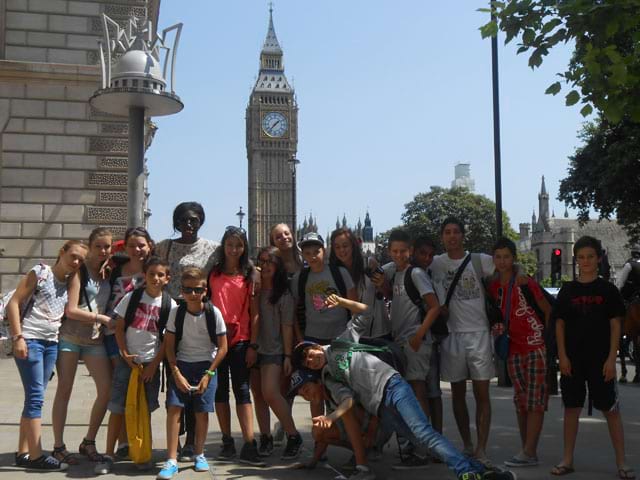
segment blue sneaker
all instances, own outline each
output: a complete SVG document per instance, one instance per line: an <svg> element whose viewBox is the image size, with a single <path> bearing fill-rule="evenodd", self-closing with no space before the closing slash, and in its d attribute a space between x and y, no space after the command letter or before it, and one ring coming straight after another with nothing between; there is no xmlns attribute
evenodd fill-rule
<svg viewBox="0 0 640 480"><path fill-rule="evenodd" d="M204 454L200 454L196 456L195 455L194 464L194 468L196 472L204 472L209 471L209 465L207 460Z"/></svg>
<svg viewBox="0 0 640 480"><path fill-rule="evenodd" d="M167 460L162 468L158 474L156 478L159 480L170 480L173 476L177 474L179 469L176 460Z"/></svg>

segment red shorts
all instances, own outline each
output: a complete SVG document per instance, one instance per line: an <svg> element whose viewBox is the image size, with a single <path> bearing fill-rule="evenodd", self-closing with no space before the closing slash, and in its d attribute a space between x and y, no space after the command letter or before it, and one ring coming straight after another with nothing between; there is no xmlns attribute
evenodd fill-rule
<svg viewBox="0 0 640 480"><path fill-rule="evenodd" d="M521 413L530 412L543 412L547 409L548 395L548 391L546 383L546 374L547 370L546 361L546 350L543 347L524 354L517 353L511 354L508 358L507 364L508 372L514 387L514 401L517 412Z"/></svg>

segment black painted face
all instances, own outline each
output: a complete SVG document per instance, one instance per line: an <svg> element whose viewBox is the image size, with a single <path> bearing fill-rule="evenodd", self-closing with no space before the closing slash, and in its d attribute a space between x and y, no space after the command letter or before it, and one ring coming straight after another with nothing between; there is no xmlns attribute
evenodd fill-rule
<svg viewBox="0 0 640 480"><path fill-rule="evenodd" d="M192 238L197 237L198 230L200 229L201 225L200 217L196 213L192 211L188 211L178 220L178 229L181 233L183 238Z"/></svg>

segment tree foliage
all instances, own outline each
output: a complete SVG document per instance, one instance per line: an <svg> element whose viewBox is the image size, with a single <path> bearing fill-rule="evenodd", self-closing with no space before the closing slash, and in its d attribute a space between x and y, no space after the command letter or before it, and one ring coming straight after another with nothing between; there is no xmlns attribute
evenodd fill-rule
<svg viewBox="0 0 640 480"><path fill-rule="evenodd" d="M532 250L527 252L518 252L518 256L517 260L526 274L535 277L538 270L537 259L535 254Z"/></svg>
<svg viewBox="0 0 640 480"><path fill-rule="evenodd" d="M640 240L640 124L631 121L625 117L620 123L612 124L603 118L585 125L580 135L583 144L570 159L568 175L560 184L559 199L578 209L579 219L583 222L588 220L590 209L594 208L599 212L600 218L610 218L615 215L618 221L625 229L634 243Z"/></svg>
<svg viewBox="0 0 640 480"><path fill-rule="evenodd" d="M405 205L405 211L402 216L404 227L413 237L420 235L427 235L431 237L438 243L440 239L440 229L441 223L446 217L455 216L465 224L466 233L465 238L465 246L467 250L478 252L490 252L496 238L495 209L495 203L483 195L474 194L465 188L456 188L450 189L439 187L431 187L431 191L417 194L412 201ZM503 233L513 240L517 239L517 234L511 227L507 214L503 212Z"/></svg>
<svg viewBox="0 0 640 480"><path fill-rule="evenodd" d="M533 69L541 65L543 60L557 44L572 42L576 45L574 53L565 71L557 74L562 79L548 87L545 93L555 95L562 91L562 81L571 89L565 96L566 106L582 103L581 113L586 116L596 109L603 113L610 122L617 123L626 115L636 122L640 122L640 33L640 2L636 0L509 0L511 1L491 1L491 9L480 9L494 14L496 18L480 28L483 38L496 35L500 29L506 34L505 44L519 38L518 53L529 53L529 66Z"/></svg>

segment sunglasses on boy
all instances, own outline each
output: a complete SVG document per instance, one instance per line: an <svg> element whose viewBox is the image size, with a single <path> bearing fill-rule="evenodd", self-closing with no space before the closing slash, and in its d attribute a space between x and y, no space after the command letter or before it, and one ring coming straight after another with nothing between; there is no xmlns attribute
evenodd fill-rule
<svg viewBox="0 0 640 480"><path fill-rule="evenodd" d="M183 293L188 294L200 294L205 293L206 289L205 287L188 287L182 286L181 289Z"/></svg>
<svg viewBox="0 0 640 480"><path fill-rule="evenodd" d="M232 234L237 234L246 235L246 232L244 228L236 226L230 225L232 226L228 226L225 228L225 232L228 232Z"/></svg>

